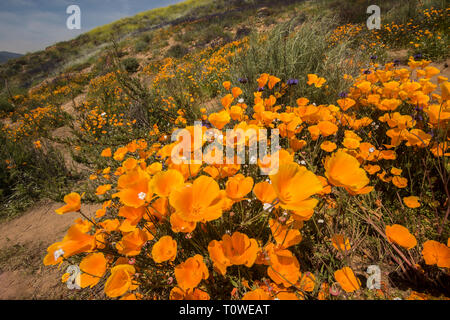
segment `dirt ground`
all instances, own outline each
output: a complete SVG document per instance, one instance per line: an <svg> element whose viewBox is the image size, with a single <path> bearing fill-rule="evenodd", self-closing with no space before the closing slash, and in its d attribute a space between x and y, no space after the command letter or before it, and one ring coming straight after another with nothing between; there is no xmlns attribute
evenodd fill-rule
<svg viewBox="0 0 450 320"><path fill-rule="evenodd" d="M70 290L61 281L61 277L67 267L63 265L59 271L57 266L47 267L43 265L43 259L46 254L47 247L53 243L61 240L74 220L81 216L76 213L68 213L64 215L58 215L53 211L65 204L46 201L42 201L16 219L0 224L0 299L74 299L85 298L83 291ZM82 210L84 214L93 215L100 205L83 205Z"/></svg>

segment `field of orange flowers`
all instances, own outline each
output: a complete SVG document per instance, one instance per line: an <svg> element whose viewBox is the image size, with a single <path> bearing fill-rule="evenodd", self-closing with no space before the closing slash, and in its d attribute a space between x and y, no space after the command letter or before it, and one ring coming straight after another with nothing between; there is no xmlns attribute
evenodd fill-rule
<svg viewBox="0 0 450 320"><path fill-rule="evenodd" d="M222 98L223 110L202 117L218 130L238 127L245 131L253 127L279 130L283 147L269 157L278 162L279 171L266 177L259 174L258 165L196 164L173 164L170 155L177 142L167 141L167 135L157 136L153 142L137 140L115 150L105 149L101 156L111 158L110 164L117 178L97 187L96 194L106 199L94 218L80 219L72 226L62 241L50 246L44 261L45 265L56 265L76 255L84 254L80 263L82 288L94 286L107 274L104 290L108 297L127 299L150 297L177 299L201 299L237 297L244 299L303 299L307 297L326 299L333 295L350 295L364 286L349 265L368 232L384 239L389 253L402 270L411 269L426 279L428 274L419 263L444 270L450 268L450 244L439 242L443 228L448 230L447 221L450 204L445 203L446 210L434 238L422 233L419 227L409 231L404 225L411 225L409 219L421 219L417 213L423 206L442 205L431 203L428 191L436 197L448 197L448 125L450 118L450 82L438 77L439 85L430 82L440 71L428 65L431 61L410 59L408 68L396 68L392 62L381 68L375 63L354 81L349 93L334 104L317 106L304 97L299 97L294 106L280 106L274 95L278 87L286 86L286 81L265 73L258 80L258 87L267 89L255 93L248 105L238 99L243 90L227 81L222 85L231 92ZM300 244L313 241L329 242L327 246L338 261L322 264L328 271L328 278L308 267L314 259L305 255ZM80 210L81 195L73 192L65 197L66 206L56 210L58 214ZM311 73L305 81L319 90L327 80ZM390 201L399 202L403 214L389 212ZM423 175L444 180L431 185L423 179ZM364 222L371 230L350 230ZM247 143L244 137L235 141L235 145ZM423 163L433 163L436 167L424 167ZM442 93L434 93L438 86Z"/></svg>
<svg viewBox="0 0 450 320"><path fill-rule="evenodd" d="M145 65L135 78L127 77L121 70L94 77L86 76L71 86L66 85L16 98L50 100L56 104L58 96L80 91L77 84L89 82L86 101L77 107L81 153L97 166L90 174L87 189L67 194L56 215L77 211L80 215L61 240L49 246L43 262L47 266L76 266L80 272L62 274L62 283L88 290L101 285L107 298L130 299L212 300L219 299L251 300L408 299L449 299L450 261L450 82L427 57L442 58L441 48L448 45L448 36L435 31L450 11L429 9L422 13L426 18L403 25L387 25L365 37L364 26L344 25L334 30L328 44L331 48L350 37L365 54L365 60L343 63L358 68L357 74L340 74L348 89L333 97L331 83L326 74L310 73L295 79L272 73L260 73L253 79L230 74L234 58L252 49L248 38L192 53L183 58L166 58ZM20 127L6 132L14 141L53 126L55 121L63 121L61 109L51 105L23 114ZM254 131L279 132L279 149L253 162L222 155L222 147L232 145L235 151L265 138ZM202 135L190 141L190 161L200 150L203 155L201 163L173 161L180 141L170 138L179 128ZM410 51L408 62L380 61L384 51L412 29L417 40L406 43ZM97 199L103 206L89 217L80 207L88 200ZM145 115L136 112L140 94L147 103ZM139 80L145 78L150 94L144 94ZM228 140L228 129L240 130L241 134ZM211 108L206 106L206 96L217 104ZM40 140L34 139L35 149L42 149ZM326 103L315 97L326 97Z"/></svg>

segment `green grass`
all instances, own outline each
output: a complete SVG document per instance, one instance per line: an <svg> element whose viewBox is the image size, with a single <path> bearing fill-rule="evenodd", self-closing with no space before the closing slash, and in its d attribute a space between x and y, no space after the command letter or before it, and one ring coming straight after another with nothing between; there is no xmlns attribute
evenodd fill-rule
<svg viewBox="0 0 450 320"><path fill-rule="evenodd" d="M79 177L67 168L60 151L48 144L42 143L42 148L36 149L31 140L23 140L19 143L12 142L1 133L0 138L1 147L0 154L0 219L10 218L23 211L39 199L48 198L57 201L61 201L63 197L69 190L69 186L75 182Z"/></svg>
<svg viewBox="0 0 450 320"><path fill-rule="evenodd" d="M349 84L341 77L345 74L355 74L359 69L358 63L367 58L350 49L346 43L330 48L327 42L322 39L328 39L336 22L330 16L317 19L313 18L301 26L296 19L280 25L270 32L262 37L255 34L250 38L249 49L234 59L231 73L236 77L232 79L235 83L238 77L248 79L248 83L243 85L247 97L251 97L255 89L256 81L260 74L265 73L276 75L284 81L291 79L298 79L299 83L290 89L289 96L296 97L303 96L318 104L325 103L331 103L335 100L339 93L346 90ZM307 85L307 74L315 74L328 80L325 84L328 88L323 90ZM281 101L293 106L294 101L289 99ZM352 66L348 63L350 59L354 60Z"/></svg>

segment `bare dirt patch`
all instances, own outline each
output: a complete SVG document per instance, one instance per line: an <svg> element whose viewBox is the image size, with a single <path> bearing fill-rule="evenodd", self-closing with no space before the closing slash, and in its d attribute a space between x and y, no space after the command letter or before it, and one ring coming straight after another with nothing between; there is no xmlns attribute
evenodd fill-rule
<svg viewBox="0 0 450 320"><path fill-rule="evenodd" d="M70 226L80 215L76 213L68 213L64 215L57 214L53 211L64 204L47 201L41 201L19 218L0 224L0 299L87 299L92 298L92 293L88 293L81 290L70 290L59 280L67 267L63 265L60 269L56 267L47 267L43 265L43 259L46 254L47 247L53 243L62 239ZM82 205L82 213L92 216L101 205Z"/></svg>
<svg viewBox="0 0 450 320"><path fill-rule="evenodd" d="M86 93L82 93L74 98L73 100L70 100L61 105L62 110L72 115L76 114L76 110L74 109L87 99L86 98L87 94Z"/></svg>

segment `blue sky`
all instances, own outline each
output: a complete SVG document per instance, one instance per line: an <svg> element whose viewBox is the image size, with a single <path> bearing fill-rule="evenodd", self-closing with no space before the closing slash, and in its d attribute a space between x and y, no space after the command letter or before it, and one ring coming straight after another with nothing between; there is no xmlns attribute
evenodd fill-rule
<svg viewBox="0 0 450 320"><path fill-rule="evenodd" d="M140 12L181 2L181 0L66 0L0 0L0 51L8 51L20 53L26 53L44 49L48 46L60 41L71 39L98 26L110 23L124 17L132 16ZM81 12L81 30L69 30L66 26L66 21L69 16L66 12L66 8L73 4L79 5Z"/></svg>

